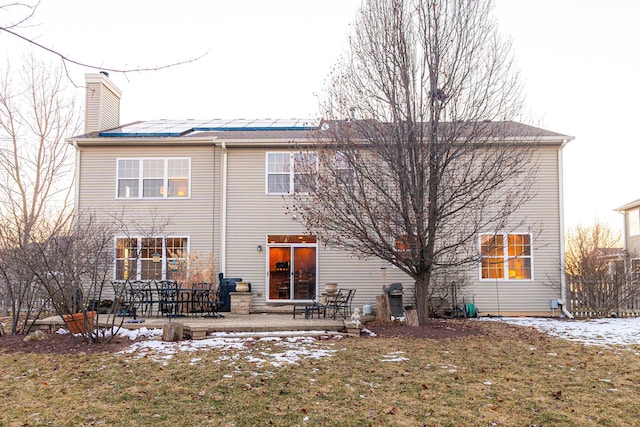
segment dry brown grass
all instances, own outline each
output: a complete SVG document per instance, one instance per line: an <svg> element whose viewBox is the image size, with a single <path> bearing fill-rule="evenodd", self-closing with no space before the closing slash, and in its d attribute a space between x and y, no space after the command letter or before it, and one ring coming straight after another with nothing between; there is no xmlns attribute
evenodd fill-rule
<svg viewBox="0 0 640 427"><path fill-rule="evenodd" d="M640 418L640 348L622 350L588 347L544 336L530 329L486 321L487 335L441 340L397 338L373 338L334 340L318 340L315 346L337 350L333 357L306 359L297 364L276 367L266 364L260 367L246 358L246 351L236 359L234 351L215 349L179 353L162 363L148 356L138 358L131 354L61 355L33 354L0 354L0 425L110 425L127 426L202 425L245 426L261 425L426 426L635 426ZM252 354L274 351L272 343L257 340L250 343ZM407 358L399 361L384 361L392 356Z"/></svg>

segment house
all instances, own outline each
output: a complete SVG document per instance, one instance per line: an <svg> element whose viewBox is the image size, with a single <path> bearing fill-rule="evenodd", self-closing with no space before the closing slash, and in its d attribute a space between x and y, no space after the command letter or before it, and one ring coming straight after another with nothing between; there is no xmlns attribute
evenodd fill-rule
<svg viewBox="0 0 640 427"><path fill-rule="evenodd" d="M288 214L283 197L305 182L297 173L295 163L300 160L292 144L308 142L309 131L319 128L321 121L287 120L154 120L123 125L119 123L120 91L105 74L87 74L85 134L68 139L77 148L76 205L79 211L94 211L106 221L119 221L120 229L114 236L113 279L160 279L172 276L173 267L187 261L188 254L200 254L200 260L211 255L216 270L228 277L240 277L252 283L252 303L254 308L311 300L323 292L324 283L337 282L339 287L356 289L354 304L374 303L384 284L396 282L404 283L404 304L413 302L413 286L408 277L380 260L353 258L351 254L326 247L313 236L308 235L293 215ZM519 124L535 132L540 142L538 153L540 168L535 197L518 214L532 225L521 232L491 236L493 251L470 273L469 285L459 297L473 298L482 314L551 314L551 301L560 299L564 288L563 255L562 148L572 137ZM501 268L487 268L487 258ZM479 236L478 245L486 244L487 236ZM494 250L497 239L503 244L501 250ZM522 256L511 256L516 248Z"/></svg>
<svg viewBox="0 0 640 427"><path fill-rule="evenodd" d="M640 280L640 199L639 199L619 207L615 210L623 215L623 252L629 263L630 270L633 276L634 281Z"/></svg>

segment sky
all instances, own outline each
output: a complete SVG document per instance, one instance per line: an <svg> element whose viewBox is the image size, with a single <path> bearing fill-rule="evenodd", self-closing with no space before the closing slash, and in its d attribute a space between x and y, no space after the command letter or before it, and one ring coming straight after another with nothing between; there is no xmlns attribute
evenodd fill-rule
<svg viewBox="0 0 640 427"><path fill-rule="evenodd" d="M111 74L111 78L122 91L121 123L155 119L216 119L302 118L317 117L317 97L332 66L346 47L348 29L362 0L245 0L223 1L112 0L108 3L91 0L42 0L34 17L21 32L75 60L105 68L150 68L206 56L184 65L156 71ZM564 148L564 191L566 228L602 221L620 231L623 217L613 209L640 198L640 189L635 189L640 139L635 131L636 99L640 99L640 57L637 46L640 36L640 28L635 21L640 14L640 2L633 0L496 0L495 14L504 37L511 38L527 95L529 123L576 138ZM6 58L13 67L29 48L27 43L0 31L0 58ZM79 99L83 100L84 74L93 70L72 66L69 70ZM0 24L7 22L8 12L0 10ZM56 59L42 54L45 60Z"/></svg>

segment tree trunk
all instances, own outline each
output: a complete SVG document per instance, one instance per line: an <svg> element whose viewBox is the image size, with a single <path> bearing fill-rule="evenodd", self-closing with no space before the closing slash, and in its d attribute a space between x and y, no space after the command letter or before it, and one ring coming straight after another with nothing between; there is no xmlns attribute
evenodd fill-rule
<svg viewBox="0 0 640 427"><path fill-rule="evenodd" d="M429 302L429 284L430 278L427 277L416 280L416 306L418 318L418 323L421 325L425 324L431 316Z"/></svg>

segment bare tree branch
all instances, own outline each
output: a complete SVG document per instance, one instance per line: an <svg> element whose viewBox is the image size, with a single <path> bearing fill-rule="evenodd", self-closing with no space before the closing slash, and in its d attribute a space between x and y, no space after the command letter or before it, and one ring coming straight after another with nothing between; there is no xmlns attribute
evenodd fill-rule
<svg viewBox="0 0 640 427"><path fill-rule="evenodd" d="M364 2L349 42L350 50L332 70L324 97L325 125L314 141L318 157L317 185L312 193L293 195L290 207L310 230L333 247L344 249L363 257L375 257L394 265L416 281L416 299L421 323L429 316L430 282L433 274L453 274L477 264L480 258L478 234L511 230L524 222L512 215L535 195L532 186L537 168L535 129L510 121L518 116L522 105L521 84L514 68L511 46L500 39L492 14L493 1L403 0L369 0ZM354 116L345 120L347 110Z"/></svg>
<svg viewBox="0 0 640 427"><path fill-rule="evenodd" d="M76 86L70 76L68 69L69 64L96 70L125 74L124 75L135 72L156 71L196 62L207 55L210 51L188 59L167 64L155 66L128 68L107 66L89 63L70 57L58 50L49 47L36 41L32 38L20 34L16 29L21 27L27 22L35 16L40 0L34 6L19 2L0 5L0 10L6 10L17 7L23 7L27 9L28 13L17 21L8 25L0 26L0 30L12 36L24 41L37 48L53 55L59 58L67 76L72 83Z"/></svg>
<svg viewBox="0 0 640 427"><path fill-rule="evenodd" d="M67 98L63 72L59 69L51 68L37 61L31 56L25 60L23 67L14 75L9 68L2 73L3 77L0 87L0 248L4 256L0 258L0 271L4 279L5 293L11 301L13 317L12 332L17 332L17 318L25 310L29 313L33 303L42 293L36 281L37 274L45 274L35 266L42 266L41 259L34 250L35 244L49 240L48 232L57 234L67 231L71 217L70 210L71 182L72 168L69 144L65 142L65 137L77 133L79 126L79 115L73 99Z"/></svg>
<svg viewBox="0 0 640 427"><path fill-rule="evenodd" d="M566 241L565 270L569 280L572 303L570 308L578 314L584 313L589 316L607 317L613 314L622 315L627 306L633 307L640 296L640 280L635 269L623 255L620 236L613 231L608 225L596 221L591 227L577 226L567 234Z"/></svg>

